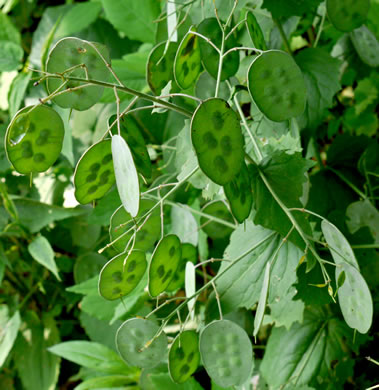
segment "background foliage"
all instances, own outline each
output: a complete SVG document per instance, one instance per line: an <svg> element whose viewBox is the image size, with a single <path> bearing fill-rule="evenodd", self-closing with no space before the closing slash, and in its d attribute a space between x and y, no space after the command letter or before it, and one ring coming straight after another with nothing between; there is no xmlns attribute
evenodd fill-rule
<svg viewBox="0 0 379 390"><path fill-rule="evenodd" d="M243 224L238 224L229 212L214 215L210 224L202 207L212 201L226 201L222 188L199 171L185 180L198 164L191 144L189 119L179 113L155 107L134 112L133 117L145 140L152 163L152 176L143 187L144 192L163 183L184 182L167 200L164 207L164 231L198 247L198 260L244 258L217 280L217 290L224 317L243 327L252 339L255 359L252 388L319 389L361 389L375 385L377 368L366 356L378 359L374 341L379 332L373 326L367 334L352 331L346 323L332 296L339 286L334 276L333 255L326 246L323 237L327 237L319 217L298 212L293 214L319 253L332 280L326 285L321 269L295 232L284 242L292 224L268 188L272 188L286 207L307 209L331 221L348 240L373 297L375 324L378 314L378 248L379 215L376 207L379 193L378 168L377 112L379 81L376 67L367 65L361 38L337 30L326 16L325 3L318 0L306 1L240 0L234 12L233 25L244 19L247 10L254 12L268 48L290 51L303 74L307 90L307 103L304 113L295 120L274 122L265 117L252 102L247 91L247 70L255 55L249 50L239 52L239 70L229 78L232 88L231 93L226 82L221 82L219 96L238 106L247 119L246 125L258 140L264 163L249 167L253 197L253 212ZM106 262L118 253L109 243L109 220L121 202L115 186L93 205L79 206L74 194L73 176L76 164L83 153L103 136L111 116L117 112L113 90L106 90L98 103L86 111L73 111L54 106L64 122L65 133L61 155L48 172L33 176L32 183L13 169L5 155L4 136L11 119L19 109L37 102L48 95L44 84L33 85L39 76L29 69L43 70L49 50L61 38L71 36L105 44L110 52L112 67L124 85L144 93L152 93L146 79L148 55L156 44L167 40L166 2L154 0L113 0L73 1L0 0L0 368L1 389L45 390L50 389L219 389L201 366L190 380L181 385L173 383L167 371L167 364L143 370L126 364L116 351L115 333L125 319L139 316L144 317L156 307L145 288L146 278L124 300L107 301L97 293L99 273ZM214 17L214 3L209 0L177 0L179 43L192 24L197 25L205 18ZM201 327L219 317L217 296L210 287L198 297L194 322ZM200 99L213 97L216 82L205 70L185 92ZM226 268L229 262L214 261L197 268L197 289ZM258 333L256 324L265 284L266 263L273 257L266 310ZM379 1L372 0L365 26L379 40ZM174 296L178 298L155 313L154 319L167 317L186 294L183 284ZM235 46L252 46L245 23L235 29ZM215 0L220 18L225 21L233 8L233 0ZM192 113L198 102L178 96L170 100ZM246 150L251 161L257 157L248 133L244 131ZM176 336L178 322L173 318L167 325L168 336ZM132 101L131 94L119 93L122 110ZM152 193L155 201L168 193L166 187ZM245 252L263 240L263 244L245 257ZM149 103L139 100L135 107L142 108Z"/></svg>

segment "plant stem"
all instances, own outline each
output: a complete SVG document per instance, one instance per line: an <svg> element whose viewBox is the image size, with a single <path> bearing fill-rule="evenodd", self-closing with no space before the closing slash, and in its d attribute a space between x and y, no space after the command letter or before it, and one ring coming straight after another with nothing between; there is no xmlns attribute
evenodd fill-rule
<svg viewBox="0 0 379 390"><path fill-rule="evenodd" d="M145 100L151 101L172 110L182 114L188 117L192 117L192 112L189 111L177 105L151 95L132 89L128 87L102 81L98 80L88 79L84 79L76 77L63 77L57 74L49 74L45 77L50 78L59 79L63 79L66 81L72 81L83 82L88 84L102 86L106 88L115 88L120 91L133 95Z"/></svg>
<svg viewBox="0 0 379 390"><path fill-rule="evenodd" d="M222 69L223 63L223 57L225 46L225 32L222 28L222 37L220 53L219 58L218 70L216 83L215 94L215 98L219 97L218 96L221 80Z"/></svg>
<svg viewBox="0 0 379 390"><path fill-rule="evenodd" d="M314 48L318 46L317 45L319 41L323 28L326 15L326 6L323 14L317 34L316 38L313 45Z"/></svg>
<svg viewBox="0 0 379 390"><path fill-rule="evenodd" d="M346 184L363 199L367 199L367 196L361 191L352 183L342 174L336 170L328 166L326 169L332 172L336 175Z"/></svg>

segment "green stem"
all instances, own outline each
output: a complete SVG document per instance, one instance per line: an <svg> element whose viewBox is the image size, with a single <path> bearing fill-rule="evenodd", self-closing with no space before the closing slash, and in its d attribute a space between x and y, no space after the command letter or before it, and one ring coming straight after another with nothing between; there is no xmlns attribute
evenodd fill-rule
<svg viewBox="0 0 379 390"><path fill-rule="evenodd" d="M323 13L319 28L317 34L316 39L315 39L313 47L316 48L319 41L323 28L325 20L326 14L326 6L325 9Z"/></svg>
<svg viewBox="0 0 379 390"><path fill-rule="evenodd" d="M352 245L350 246L354 249L379 249L379 244L364 244L360 245Z"/></svg>
<svg viewBox="0 0 379 390"><path fill-rule="evenodd" d="M218 96L221 81L221 77L223 62L223 57L225 46L225 32L226 31L222 30L222 37L220 53L219 58L218 70L216 83L215 94L215 98L219 97Z"/></svg>
<svg viewBox="0 0 379 390"><path fill-rule="evenodd" d="M282 25L278 19L274 18L273 20L277 27L281 36L285 47L288 53L292 56L293 56L293 54L289 44L289 42L285 33L283 29Z"/></svg>
<svg viewBox="0 0 379 390"><path fill-rule="evenodd" d="M346 184L363 199L367 199L367 196L361 191L351 182L342 174L336 170L328 166L326 169L332 172L336 175Z"/></svg>
<svg viewBox="0 0 379 390"><path fill-rule="evenodd" d="M62 79L66 81L71 81L82 82L88 84L102 86L106 88L115 88L120 91L133 95L145 100L151 101L172 110L182 114L188 117L192 117L192 112L189 111L177 105L151 95L132 89L128 87L102 81L98 80L88 79L84 79L76 77L71 77L61 76L57 74L49 74L46 78Z"/></svg>

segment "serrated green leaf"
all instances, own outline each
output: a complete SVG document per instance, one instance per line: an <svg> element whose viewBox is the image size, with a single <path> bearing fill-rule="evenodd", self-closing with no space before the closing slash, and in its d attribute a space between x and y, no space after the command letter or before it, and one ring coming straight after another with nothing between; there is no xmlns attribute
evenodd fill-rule
<svg viewBox="0 0 379 390"><path fill-rule="evenodd" d="M339 77L340 60L332 57L326 50L319 48L309 48L301 51L295 58L296 61L303 73L307 88L307 104L305 112L301 117L301 123L303 127L307 126L315 127L323 118L325 109L331 107L333 103L333 97L340 88Z"/></svg>
<svg viewBox="0 0 379 390"><path fill-rule="evenodd" d="M264 357L260 369L264 378L271 387L277 388L285 384L299 386L308 384L317 377L326 382L331 374L331 364L334 360L333 368L344 360L349 352L348 347L352 338L352 333L347 326L338 319L330 316L321 309L313 309L306 310L303 323L296 323L288 330L282 327L274 328L268 342ZM277 375L272 375L273 371ZM323 385L318 383L319 387Z"/></svg>

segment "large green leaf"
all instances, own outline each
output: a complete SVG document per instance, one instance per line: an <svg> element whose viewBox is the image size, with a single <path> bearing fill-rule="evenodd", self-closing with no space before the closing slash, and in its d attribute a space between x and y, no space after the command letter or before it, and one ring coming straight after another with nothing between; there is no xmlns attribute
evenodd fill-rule
<svg viewBox="0 0 379 390"><path fill-rule="evenodd" d="M282 17L284 18L288 18L294 15L300 16L308 12L315 12L321 0L293 0L281 1L279 2L275 0L264 0L262 7L270 11L274 19Z"/></svg>
<svg viewBox="0 0 379 390"><path fill-rule="evenodd" d="M233 260L241 256L252 247L262 241L267 240L256 249L242 259L226 273L217 280L216 285L221 299L223 311L227 313L233 311L238 307L252 308L258 302L263 284L266 264L271 260L280 243L279 238L271 231L255 225L250 221L246 221L246 227L240 225L231 236L230 244L225 251L224 258ZM296 291L292 285L297 281L296 268L301 257L302 253L296 246L287 242L281 248L271 269L267 304L271 310L271 318L279 325L290 326L293 322L302 320L304 305L301 301L292 301ZM223 262L219 272L224 270L230 263Z"/></svg>
<svg viewBox="0 0 379 390"><path fill-rule="evenodd" d="M25 316L26 327L22 329L21 336L17 340L15 347L16 356L15 361L19 375L25 390L50 390L56 387L58 379L60 363L59 357L53 355L48 352L47 348L59 341L59 333L54 320L52 317L43 317L41 321L35 312L29 311Z"/></svg>
<svg viewBox="0 0 379 390"><path fill-rule="evenodd" d="M133 370L128 368L116 352L101 344L87 341L67 341L53 346L49 348L50 352L56 355L64 358L81 366L98 370L98 371L110 374L125 374L129 372L133 372Z"/></svg>
<svg viewBox="0 0 379 390"><path fill-rule="evenodd" d="M301 153L288 154L283 151L279 151L264 159L259 167L252 166L252 183L254 203L256 213L254 219L254 223L279 232L282 236L286 236L292 227L292 223L273 195L273 192L286 208L297 207L303 207L301 200L304 189L308 181L306 174L309 168L313 166L313 162L302 158ZM307 234L311 235L311 229L303 214L294 212L293 215L299 225ZM296 244L301 249L305 248L305 243L296 230L289 236L289 240Z"/></svg>
<svg viewBox="0 0 379 390"><path fill-rule="evenodd" d="M21 46L11 41L0 41L0 72L6 72L18 69L20 67L24 52Z"/></svg>
<svg viewBox="0 0 379 390"><path fill-rule="evenodd" d="M301 117L301 125L315 127L322 120L326 109L332 106L333 102L333 97L340 88L339 77L339 73L340 61L332 56L322 48L308 48L300 52L295 58L303 73L307 89L307 105L304 113Z"/></svg>
<svg viewBox="0 0 379 390"><path fill-rule="evenodd" d="M317 378L321 383L316 383L318 388L327 388L321 384L330 381L335 367L344 363L350 352L347 340L352 340L352 333L343 322L320 309L309 309L304 314L304 322L296 323L288 330L282 327L274 328L268 342L260 369L263 376L269 385L276 389L286 384L291 384L297 386L311 384Z"/></svg>
<svg viewBox="0 0 379 390"><path fill-rule="evenodd" d="M154 20L158 18L160 10L159 2L152 0L141 0L137 1L133 0L102 0L103 5L107 19L113 24L116 29L125 34L128 38L141 41L154 43L157 25Z"/></svg>
<svg viewBox="0 0 379 390"><path fill-rule="evenodd" d="M13 200L18 212L20 223L28 229L31 233L35 233L51 223L57 221L76 216L82 215L88 212L88 210L76 208L65 208L53 205L42 203L32 199L18 198Z"/></svg>

